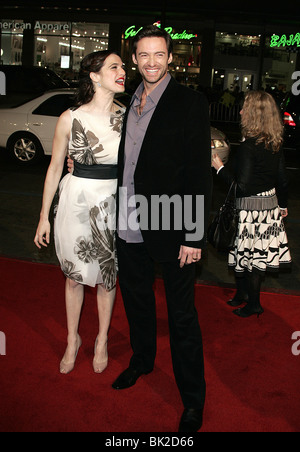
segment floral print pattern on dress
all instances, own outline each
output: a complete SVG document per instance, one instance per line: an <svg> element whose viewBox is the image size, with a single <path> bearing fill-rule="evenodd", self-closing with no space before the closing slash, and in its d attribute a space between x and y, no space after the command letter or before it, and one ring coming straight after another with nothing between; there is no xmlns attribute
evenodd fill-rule
<svg viewBox="0 0 300 452"><path fill-rule="evenodd" d="M115 201L113 196L110 197L101 202L98 206L93 207L90 211L90 221L93 237L93 239L98 251L98 260L104 284L107 290L112 290L116 284L116 267L115 244L115 231L110 228L109 219L112 205ZM98 224L97 218L99 214L102 219L102 224ZM101 229L98 229L100 225Z"/></svg>
<svg viewBox="0 0 300 452"><path fill-rule="evenodd" d="M119 137L121 135L123 122L124 117L124 113L119 110L119 111L116 112L115 115L111 115L110 122L111 126L113 131L115 131L119 133Z"/></svg>
<svg viewBox="0 0 300 452"><path fill-rule="evenodd" d="M97 161L95 155L104 150L103 145L99 141L99 140L93 132L88 130L86 132L80 120L74 118L71 131L73 148L70 153L79 163L87 165L92 165L97 164Z"/></svg>
<svg viewBox="0 0 300 452"><path fill-rule="evenodd" d="M74 252L80 260L84 262L85 263L90 263L98 257L98 250L93 241L92 237L88 238L80 237L77 240L74 250Z"/></svg>
<svg viewBox="0 0 300 452"><path fill-rule="evenodd" d="M107 290L111 290L115 287L117 274L116 266L115 245L115 231L111 229L110 220L111 215L115 208L115 196L113 195L100 202L98 206L93 206L89 211L89 219L91 227L92 236L86 237L81 236L77 238L74 250L75 257L86 264L92 263L94 261L98 261L102 276L104 285ZM64 264L62 269L66 276L78 282L82 282L82 277L79 271L75 271L75 264L65 260Z"/></svg>
<svg viewBox="0 0 300 452"><path fill-rule="evenodd" d="M75 271L75 264L65 259L64 260L61 265L61 268L63 272L68 278L77 282L82 282L82 276L79 271Z"/></svg>

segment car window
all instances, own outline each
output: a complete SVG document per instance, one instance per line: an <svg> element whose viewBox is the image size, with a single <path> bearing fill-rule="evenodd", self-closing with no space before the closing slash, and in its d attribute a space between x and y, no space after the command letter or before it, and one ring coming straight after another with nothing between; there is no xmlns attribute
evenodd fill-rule
<svg viewBox="0 0 300 452"><path fill-rule="evenodd" d="M4 96L0 96L0 109L7 108L16 108L38 97L39 97L40 94L27 93L10 93Z"/></svg>
<svg viewBox="0 0 300 452"><path fill-rule="evenodd" d="M18 66L4 66L0 65L0 70L6 74L6 88L7 94L14 93L40 93L52 89L67 88L68 84L61 79L56 73L48 69L31 67L33 68Z"/></svg>
<svg viewBox="0 0 300 452"><path fill-rule="evenodd" d="M41 71L36 73L36 77L42 81L44 86L48 90L52 89L65 88L69 85L61 79L57 74L49 70L44 70L46 71Z"/></svg>
<svg viewBox="0 0 300 452"><path fill-rule="evenodd" d="M73 106L74 102L74 96L70 94L58 94L49 98L37 107L31 114L40 115L53 116L57 117L61 115L64 111Z"/></svg>

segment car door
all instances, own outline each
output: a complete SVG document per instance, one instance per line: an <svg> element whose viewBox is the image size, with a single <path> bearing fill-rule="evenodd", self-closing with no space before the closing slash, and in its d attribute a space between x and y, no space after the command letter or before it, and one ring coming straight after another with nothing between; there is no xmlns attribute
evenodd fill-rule
<svg viewBox="0 0 300 452"><path fill-rule="evenodd" d="M42 102L39 106L34 108L32 112L28 113L28 127L39 139L46 155L50 155L52 151L52 143L56 125L58 118L62 113L73 105L74 101L74 95L70 93L56 93Z"/></svg>

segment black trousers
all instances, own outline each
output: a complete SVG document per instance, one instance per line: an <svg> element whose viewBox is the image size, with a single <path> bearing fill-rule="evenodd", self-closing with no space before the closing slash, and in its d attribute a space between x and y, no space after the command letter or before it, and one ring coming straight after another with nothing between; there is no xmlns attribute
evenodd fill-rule
<svg viewBox="0 0 300 452"><path fill-rule="evenodd" d="M195 264L187 265L182 268L179 267L179 260L173 262L166 262L162 263L168 313L171 352L175 379L185 408L204 408L206 388L204 374L204 365L202 337L194 300ZM117 237L117 247L119 267L119 282L130 329L130 338L133 355L129 364L137 367L146 373L153 370L156 353L156 309L153 285L155 277L154 270L154 263L143 243L129 244Z"/></svg>

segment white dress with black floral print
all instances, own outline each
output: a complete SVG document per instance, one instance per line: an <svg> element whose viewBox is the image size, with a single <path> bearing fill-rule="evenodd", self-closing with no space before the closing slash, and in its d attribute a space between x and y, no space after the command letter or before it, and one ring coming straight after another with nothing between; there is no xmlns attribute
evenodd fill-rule
<svg viewBox="0 0 300 452"><path fill-rule="evenodd" d="M117 263L115 247L116 199L117 179L104 180L80 178L68 173L62 180L59 187L59 200L55 216L55 241L56 251L62 270L67 277L80 283L94 287L98 284L103 284L106 289L110 290L115 287L117 275ZM120 110L108 116L96 117L80 109L70 111L72 122L68 153L75 160L85 165L104 164L117 164L118 152L124 111Z"/></svg>

